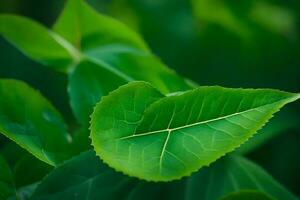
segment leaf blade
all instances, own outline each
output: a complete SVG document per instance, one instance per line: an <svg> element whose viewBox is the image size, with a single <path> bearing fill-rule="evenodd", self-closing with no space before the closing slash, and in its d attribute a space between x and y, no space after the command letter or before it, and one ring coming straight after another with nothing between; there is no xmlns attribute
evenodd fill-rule
<svg viewBox="0 0 300 200"><path fill-rule="evenodd" d="M155 89L143 82L134 82L121 87L106 97L97 105L92 116L91 131L92 144L100 157L112 167L129 175L152 181L167 181L177 179L188 175L202 167L208 165L227 153L233 150L249 139L259 129L284 105L299 98L298 94L287 93L274 90L232 89L217 87L203 87L175 95L164 97L155 94ZM144 104L147 97L139 95L146 92L152 98L148 103Z"/></svg>
<svg viewBox="0 0 300 200"><path fill-rule="evenodd" d="M54 25L53 30L66 39L78 49L83 52L85 52L98 46L103 46L113 44L115 43L136 48L143 51L148 51L148 47L140 37L136 33L132 31L123 24L116 20L112 18L101 15L95 11L95 10L82 0L68 0L63 11ZM123 34L118 34L121 32Z"/></svg>
<svg viewBox="0 0 300 200"><path fill-rule="evenodd" d="M58 35L44 27L38 23L32 20L27 18L14 15L2 14L4 15L0 15L0 34L13 44L29 57L46 65L50 65L54 69L63 72L67 72L75 59L77 59L77 52L62 38Z"/></svg>
<svg viewBox="0 0 300 200"><path fill-rule="evenodd" d="M217 200L224 197L224 198L230 194L234 194L243 191L251 191L255 190L263 193L274 199L280 199L295 200L298 198L279 183L270 175L262 168L253 162L241 156L235 155L229 155L219 160L211 166L202 170L189 178L187 187L186 196L186 200L195 200L200 198L204 200ZM214 192L210 192L215 188L219 188L218 190L214 190Z"/></svg>
<svg viewBox="0 0 300 200"><path fill-rule="evenodd" d="M43 161L51 165L55 165L63 161L71 155L70 148L70 137L67 132L65 124L62 118L56 109L39 93L23 82L15 80L1 79L0 82L0 132L7 137L12 140L38 158Z"/></svg>

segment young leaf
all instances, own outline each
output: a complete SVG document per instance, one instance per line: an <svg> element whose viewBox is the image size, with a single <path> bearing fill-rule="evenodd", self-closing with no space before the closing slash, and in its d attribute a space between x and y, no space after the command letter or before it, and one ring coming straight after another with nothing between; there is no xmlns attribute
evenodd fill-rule
<svg viewBox="0 0 300 200"><path fill-rule="evenodd" d="M54 26L53 30L69 41L73 45L82 52L95 48L103 50L116 44L120 46L129 47L143 51L147 52L148 48L142 39L133 31L115 19L98 14L95 10L82 0L68 0L68 1L61 15L58 20Z"/></svg>
<svg viewBox="0 0 300 200"><path fill-rule="evenodd" d="M41 160L51 165L55 165L63 161L70 156L70 137L66 131L66 127L62 118L55 108L39 93L20 81L14 80L0 79L0 133L12 140L25 149Z"/></svg>
<svg viewBox="0 0 300 200"><path fill-rule="evenodd" d="M188 178L187 183L186 196L185 200L218 200L223 197L227 197L227 195L247 190L255 190L263 193L272 199L281 200L297 200L298 198L291 193L270 176L266 171L256 164L240 156L227 156L224 158L219 160L209 167L204 168L192 176Z"/></svg>
<svg viewBox="0 0 300 200"><path fill-rule="evenodd" d="M73 61L77 57L75 49L66 42L59 36L36 22L26 18L12 15L0 15L0 34L12 43L29 57L53 68L59 71L67 71L71 65Z"/></svg>
<svg viewBox="0 0 300 200"><path fill-rule="evenodd" d="M288 93L275 90L261 89L231 89L219 87L203 87L165 97L150 85L144 82L133 82L119 88L103 99L96 107L91 119L91 140L97 154L112 167L129 175L152 181L168 181L187 176L204 166L208 165L227 153L235 149L250 138L271 118L273 114L286 104L300 98L299 94Z"/></svg>
<svg viewBox="0 0 300 200"><path fill-rule="evenodd" d="M15 195L15 188L13 182L13 178L10 170L8 165L2 156L0 156L0 200L5 200L9 197L13 195Z"/></svg>

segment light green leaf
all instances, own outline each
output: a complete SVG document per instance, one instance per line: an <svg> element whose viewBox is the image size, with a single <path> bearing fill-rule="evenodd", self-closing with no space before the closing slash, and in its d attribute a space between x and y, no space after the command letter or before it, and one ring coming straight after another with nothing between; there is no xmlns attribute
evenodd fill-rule
<svg viewBox="0 0 300 200"><path fill-rule="evenodd" d="M84 52L90 49L99 48L104 50L109 47L113 45L118 45L123 46L127 49L129 47L147 52L148 51L148 47L140 37L140 36L123 24L116 20L112 18L99 14L92 8L86 3L82 0L68 0L66 5L61 15L58 20L54 26L53 30L66 39L78 49L82 52Z"/></svg>
<svg viewBox="0 0 300 200"><path fill-rule="evenodd" d="M29 19L22 17L11 15L0 15L0 34L13 44L29 57L46 65L50 66L54 69L60 71L67 71L77 57L75 49L66 42L58 35L44 27L38 23Z"/></svg>
<svg viewBox="0 0 300 200"><path fill-rule="evenodd" d="M0 79L0 133L12 140L25 149L41 160L51 165L56 165L66 159L71 155L70 148L70 137L66 131L66 127L62 118L55 108L38 92L34 90L24 83L20 81L14 80Z"/></svg>
<svg viewBox="0 0 300 200"><path fill-rule="evenodd" d="M240 156L227 156L219 160L215 163L209 167L204 168L199 172L195 174L187 179L186 190L186 200L217 200L228 195L236 192L236 193L247 190L255 190L261 192L274 199L279 200L295 200L299 199L296 197L282 186L263 169L261 167L247 159Z"/></svg>
<svg viewBox="0 0 300 200"><path fill-rule="evenodd" d="M288 93L275 90L261 89L231 89L219 87L203 87L165 97L150 85L144 82L133 82L119 88L103 99L96 107L91 119L91 140L98 156L112 167L129 175L152 181L168 181L187 176L203 167L208 165L227 153L232 151L253 136L282 106L299 98L299 94Z"/></svg>
<svg viewBox="0 0 300 200"><path fill-rule="evenodd" d="M2 156L0 154L0 200L5 200L9 197L13 195L15 195L15 188L13 182L13 178L10 169L8 165Z"/></svg>

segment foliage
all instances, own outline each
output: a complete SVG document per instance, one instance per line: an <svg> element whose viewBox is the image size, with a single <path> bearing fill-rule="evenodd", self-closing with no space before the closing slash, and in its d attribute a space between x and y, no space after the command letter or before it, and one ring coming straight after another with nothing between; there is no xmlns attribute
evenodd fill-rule
<svg viewBox="0 0 300 200"><path fill-rule="evenodd" d="M0 14L0 34L28 57L58 74L62 73L67 79L67 90L70 100L69 104L77 121L70 119L66 122L56 108L41 94L23 81L11 79L0 79L0 133L7 138L0 138L0 152L4 158L0 157L0 199L158 199L205 199L209 200L226 199L298 199L294 195L276 181L260 167L241 155L251 151L271 137L274 133L274 127L255 135L283 106L300 98L300 94L268 89L237 89L214 86L199 86L191 81L178 75L164 64L151 52L149 47L139 35L122 23L110 17L99 14L83 0L69 0L52 29L28 18L9 14ZM245 38L248 34L248 30L230 11L227 7L219 2L212 7L207 3L195 6L195 12L204 20L219 24ZM292 17L287 17L285 26L274 21L267 25L272 31L279 32L282 28L293 29ZM210 9L221 11L219 16L203 12L203 5ZM271 9L274 16L282 15L282 10ZM266 17L262 12L255 12L253 18ZM291 127L295 123L287 123L280 128ZM35 170L33 175L25 171ZM260 9L265 9L266 5L261 5Z"/></svg>

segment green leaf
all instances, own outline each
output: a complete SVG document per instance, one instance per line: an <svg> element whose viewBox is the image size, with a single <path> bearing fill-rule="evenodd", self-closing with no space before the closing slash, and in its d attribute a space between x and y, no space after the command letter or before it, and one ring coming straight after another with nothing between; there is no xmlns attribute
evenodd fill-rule
<svg viewBox="0 0 300 200"><path fill-rule="evenodd" d="M7 199L8 200L29 200L31 195L32 195L36 188L38 184L39 183L36 183L22 187L17 190L17 196L12 196Z"/></svg>
<svg viewBox="0 0 300 200"><path fill-rule="evenodd" d="M14 187L12 175L10 169L8 165L2 156L0 154L0 200L5 200L9 197L13 195L15 195L15 187Z"/></svg>
<svg viewBox="0 0 300 200"><path fill-rule="evenodd" d="M74 61L78 56L76 50L71 46L62 38L58 35L44 27L38 23L26 18L12 15L8 15L0 15L0 34L13 44L24 53L29 57L46 65L50 66L54 69L60 71L67 71Z"/></svg>
<svg viewBox="0 0 300 200"><path fill-rule="evenodd" d="M134 80L144 80L150 82L161 91L165 93L173 92L181 90L186 90L192 88L184 81L186 80L180 78L167 68L153 56L139 55L133 55L126 53L122 53L114 56L110 60L109 56L105 56L105 62L99 58L95 59L91 59L88 61L82 61L70 75L69 80L69 92L71 99L71 105L76 117L84 124L88 124L89 118L93 110L93 108L100 99L111 91L118 88L120 86Z"/></svg>
<svg viewBox="0 0 300 200"><path fill-rule="evenodd" d="M287 191L265 172L259 167L244 158L237 156L228 156L215 163L210 167L206 168L186 179L169 183L154 183L142 181L128 177L116 172L102 163L93 151L88 151L73 158L55 169L46 177L42 181L38 186L31 199L44 200L50 200L55 199L60 200L82 199L95 200L99 199L120 200L124 199L129 200L151 199L190 200L217 200L231 193L247 190L257 190L275 198L276 199L295 200L295 197Z"/></svg>
<svg viewBox="0 0 300 200"><path fill-rule="evenodd" d="M18 188L26 186L34 183L39 181L47 174L52 170L53 170L53 167L39 160L33 156L27 153L19 160L13 168L14 180L16 188Z"/></svg>
<svg viewBox="0 0 300 200"><path fill-rule="evenodd" d="M34 200L50 200L54 199L58 200L85 199L89 200L106 199L112 200L129 199L127 200L142 199L143 196L147 199L154 199L154 197L159 197L159 192L163 189L160 184L152 184L144 182L140 182L137 180L115 172L113 170L102 164L93 151L88 151L73 158L57 168L48 175L38 186L31 199ZM143 193L140 192L142 188Z"/></svg>
<svg viewBox="0 0 300 200"><path fill-rule="evenodd" d="M127 83L126 81L112 72L100 67L96 64L86 61L82 61L70 75L69 80L69 86L68 90L70 97L71 101L70 103L74 113L78 120L84 124L88 124L89 118L93 110L93 108L103 95L107 94L111 91L115 89L120 85Z"/></svg>
<svg viewBox="0 0 300 200"><path fill-rule="evenodd" d="M253 190L243 190L245 191L241 191L232 193L225 197L220 200L273 200L275 199L271 198L267 195L261 192Z"/></svg>
<svg viewBox="0 0 300 200"><path fill-rule="evenodd" d="M219 160L215 163L209 167L204 168L199 172L190 177L187 181L186 200L217 200L230 194L247 190L255 190L261 192L274 199L279 200L295 200L299 199L287 190L269 175L266 171L256 164L247 159L240 156L227 156Z"/></svg>
<svg viewBox="0 0 300 200"><path fill-rule="evenodd" d="M38 181L47 174L49 173L49 171L53 169L53 167L42 161L38 159L34 156L18 145L14 142L7 139L9 142L2 148L0 150L1 155L6 159L7 163L11 166L12 172L14 176L14 184L16 188L17 188L28 185L34 183ZM1 138L3 136L1 135L0 135Z"/></svg>
<svg viewBox="0 0 300 200"><path fill-rule="evenodd" d="M152 55L144 41L138 35L123 24L112 18L104 16L98 13L82 0L69 0L54 27L55 33L30 20L18 16L5 15L0 19L0 23L4 23L2 34L19 48L32 57L45 64L50 64L43 54L47 54L58 63L57 67L61 70L61 51L70 57L71 62L62 64L64 66L62 70L69 72L69 85L68 89L71 101L71 106L76 117L81 124L88 125L89 117L96 102L98 102L102 96L115 89L121 85L134 80L143 80L149 82L163 92L168 93L192 88L191 84L177 75L163 64L156 57ZM35 37L42 41L36 43L41 50L34 46L30 46ZM24 39L23 35L29 37ZM34 27L29 30L27 27Z"/></svg>
<svg viewBox="0 0 300 200"><path fill-rule="evenodd" d="M0 133L1 133L12 140L38 158L43 161L51 165L56 165L71 156L70 147L70 137L66 131L66 127L62 118L56 109L39 93L21 81L14 80L0 79Z"/></svg>
<svg viewBox="0 0 300 200"><path fill-rule="evenodd" d="M227 153L232 151L253 136L272 116L276 112L286 104L300 98L299 94L288 93L275 90L261 89L231 89L219 87L203 87L165 97L150 85L144 82L133 82L119 88L103 99L96 107L91 119L91 132L92 144L100 158L117 170L142 179L154 181L168 181L187 176L203 167L208 165Z"/></svg>
<svg viewBox="0 0 300 200"><path fill-rule="evenodd" d="M115 19L98 14L95 10L82 0L68 0L64 10L58 20L54 26L53 30L66 39L78 49L82 52L84 52L90 49L98 48L103 48L103 50L114 45L118 45L126 47L129 47L148 52L148 47L140 37L133 31Z"/></svg>
<svg viewBox="0 0 300 200"><path fill-rule="evenodd" d="M191 87L186 81L178 76L164 65L149 52L148 48L140 37L134 32L121 23L111 18L99 14L85 3L81 0L68 1L68 2L62 14L54 27L55 31L75 46L84 55L83 61L70 73L69 82L69 92L71 99L71 105L77 119L83 124L88 124L89 118L93 108L102 96L124 84L134 80L143 80L151 83L163 92L167 93L182 90L190 89Z"/></svg>

